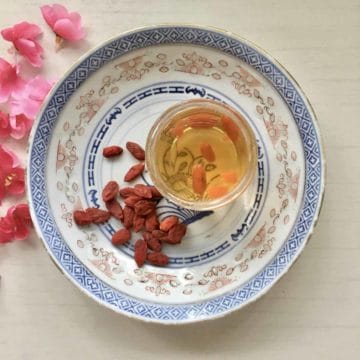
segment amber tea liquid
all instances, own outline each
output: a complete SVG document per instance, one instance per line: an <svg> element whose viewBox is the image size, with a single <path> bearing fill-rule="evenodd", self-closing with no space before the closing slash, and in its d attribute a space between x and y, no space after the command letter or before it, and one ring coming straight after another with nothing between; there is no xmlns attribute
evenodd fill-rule
<svg viewBox="0 0 360 360"><path fill-rule="evenodd" d="M250 165L250 145L246 143L245 138L237 124L230 117L205 109L199 109L190 113L186 111L175 115L163 130L155 146L155 154L160 176L170 191L182 199L191 201L216 199L228 194L241 180Z"/></svg>

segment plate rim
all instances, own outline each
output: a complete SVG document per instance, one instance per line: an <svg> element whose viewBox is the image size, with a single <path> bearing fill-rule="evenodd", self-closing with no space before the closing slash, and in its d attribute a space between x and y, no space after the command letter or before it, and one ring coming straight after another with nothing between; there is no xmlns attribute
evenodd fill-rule
<svg viewBox="0 0 360 360"><path fill-rule="evenodd" d="M260 54L265 56L276 67L280 70L293 85L302 99L306 108L311 116L311 121L314 126L319 148L319 157L321 160L321 166L320 187L317 205L312 222L308 231L298 250L273 281L244 302L223 311L219 313L207 315L206 317L198 317L182 319L167 319L148 317L123 310L116 306L104 301L96 296L78 283L71 274L67 272L62 268L62 264L55 256L52 252L47 242L42 238L40 226L37 221L33 221L36 234L52 261L62 274L84 294L95 300L95 302L112 310L117 314L121 314L138 320L169 325L175 325L193 323L212 320L223 317L231 313L255 302L269 291L292 267L297 262L305 247L312 237L320 216L323 205L327 175L327 164L322 136L319 126L319 122L313 106L300 85L287 69L277 60L259 45L233 32L213 26L173 22L175 23L162 23L138 27L132 29L111 37L95 46L90 49L76 60L72 64L57 81L46 97L39 111L28 139L27 148L26 181L27 190L26 195L29 204L33 203L32 202L29 189L31 184L30 171L30 150L32 146L35 134L41 119L50 101L61 85L69 76L82 62L102 48L129 35L144 31L149 31L161 28L174 28L181 27L191 29L195 29L213 32L232 38L237 41L252 48ZM29 206L31 215L33 219L37 219L33 207ZM138 300L141 302L159 305L155 303L144 300ZM273 255L269 263L277 256L278 252ZM131 296L124 294L125 297L131 298ZM230 292L226 292L220 296L225 295ZM192 44L189 40L188 44Z"/></svg>

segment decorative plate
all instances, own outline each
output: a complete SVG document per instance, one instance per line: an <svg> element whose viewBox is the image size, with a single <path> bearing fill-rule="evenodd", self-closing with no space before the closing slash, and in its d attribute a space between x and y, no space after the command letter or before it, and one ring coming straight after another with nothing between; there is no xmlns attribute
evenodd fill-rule
<svg viewBox="0 0 360 360"><path fill-rule="evenodd" d="M105 43L78 61L52 90L33 130L30 143L27 181L31 211L35 227L51 257L66 276L85 293L100 303L116 311L142 320L165 323L185 323L220 317L253 301L266 292L284 274L299 255L313 231L320 209L324 188L324 158L314 113L300 88L285 70L267 54L245 40L221 31L191 26L157 26L129 32ZM144 145L151 125L165 109L179 101L191 98L216 99L242 111L255 133L258 144L258 166L256 179L247 191L234 203L214 212L196 212L180 208L164 199L157 206L161 218L174 213L188 224L188 234L181 245L165 248L171 262L164 268L148 265L138 269L133 259L133 244L115 248L111 243L111 234L121 226L115 219L103 225L80 228L73 223L72 213L74 209L92 206L104 208L99 193L109 179L121 180L134 160L126 153L114 161L105 160L101 153L102 147L113 144L123 145L130 140ZM142 182L149 183L149 174L145 173Z"/></svg>

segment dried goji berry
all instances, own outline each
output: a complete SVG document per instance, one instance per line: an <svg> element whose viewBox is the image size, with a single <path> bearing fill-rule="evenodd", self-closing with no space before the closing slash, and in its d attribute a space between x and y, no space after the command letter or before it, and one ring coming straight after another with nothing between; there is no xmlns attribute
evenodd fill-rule
<svg viewBox="0 0 360 360"><path fill-rule="evenodd" d="M119 190L119 186L117 182L113 181L109 181L104 188L102 192L102 198L104 202L107 202L114 199L118 193Z"/></svg>
<svg viewBox="0 0 360 360"><path fill-rule="evenodd" d="M167 242L171 244L176 244L180 243L183 237L185 236L187 228L185 224L181 223L179 223L177 224L169 230L167 239L166 243Z"/></svg>
<svg viewBox="0 0 360 360"><path fill-rule="evenodd" d="M145 223L145 218L136 214L135 215L133 219L133 229L135 232L139 232L144 227Z"/></svg>
<svg viewBox="0 0 360 360"><path fill-rule="evenodd" d="M168 234L166 232L159 230L153 230L151 233L153 237L161 241L163 241L167 240Z"/></svg>
<svg viewBox="0 0 360 360"><path fill-rule="evenodd" d="M138 202L143 199L142 198L138 196L134 195L127 197L124 201L126 205L130 206L130 207L134 208L137 202Z"/></svg>
<svg viewBox="0 0 360 360"><path fill-rule="evenodd" d="M112 244L117 245L122 245L131 239L131 233L128 229L124 228L126 229L121 229L114 233L112 237Z"/></svg>
<svg viewBox="0 0 360 360"><path fill-rule="evenodd" d="M137 159L142 161L145 160L145 152L143 148L138 144L134 142L127 142L126 145L126 147L131 154Z"/></svg>
<svg viewBox="0 0 360 360"><path fill-rule="evenodd" d="M159 229L165 232L168 232L171 228L177 224L179 219L175 216L170 216L165 219L161 221Z"/></svg>
<svg viewBox="0 0 360 360"><path fill-rule="evenodd" d="M119 191L120 196L125 199L126 198L132 195L135 195L134 188L130 187L123 187L125 188L121 188Z"/></svg>
<svg viewBox="0 0 360 360"><path fill-rule="evenodd" d="M159 222L157 217L156 212L153 212L146 216L145 226L146 230L151 232L152 231L159 228Z"/></svg>
<svg viewBox="0 0 360 360"><path fill-rule="evenodd" d="M120 204L117 200L114 199L105 203L107 209L112 216L121 221L122 219L123 221L123 212L122 208Z"/></svg>
<svg viewBox="0 0 360 360"><path fill-rule="evenodd" d="M109 146L104 148L103 149L103 156L107 158L109 158L121 155L123 151L123 149L119 146Z"/></svg>
<svg viewBox="0 0 360 360"><path fill-rule="evenodd" d="M140 267L144 264L144 263L147 257L147 244L144 240L140 239L136 241L134 247L134 258L139 268Z"/></svg>
<svg viewBox="0 0 360 360"><path fill-rule="evenodd" d="M109 220L111 214L107 211L91 207L93 208L87 208L85 211L91 220L92 223L97 224L103 223Z"/></svg>
<svg viewBox="0 0 360 360"><path fill-rule="evenodd" d="M157 252L161 251L162 245L162 243L157 239L153 237L151 237L147 242L148 248L152 250Z"/></svg>
<svg viewBox="0 0 360 360"><path fill-rule="evenodd" d="M162 194L159 191L155 186L150 186L150 187L152 194L152 198L155 199L160 199L162 198Z"/></svg>
<svg viewBox="0 0 360 360"><path fill-rule="evenodd" d="M134 209L136 214L143 216L147 215L155 211L156 207L156 203L152 201L146 200L140 200L135 204Z"/></svg>
<svg viewBox="0 0 360 360"><path fill-rule="evenodd" d="M138 196L143 197L141 198L151 199L153 195L152 196L152 191L150 187L146 185L142 184L136 184L134 188L134 193Z"/></svg>
<svg viewBox="0 0 360 360"><path fill-rule="evenodd" d="M204 166L201 164L197 164L193 166L192 171L192 183L194 192L198 194L202 195L206 189L207 184L206 177L206 172Z"/></svg>
<svg viewBox="0 0 360 360"><path fill-rule="evenodd" d="M160 252L152 252L147 255L147 260L153 264L156 265L160 266L164 266L168 264L169 260L168 256Z"/></svg>
<svg viewBox="0 0 360 360"><path fill-rule="evenodd" d="M124 181L129 182L133 180L137 177L143 172L144 168L144 163L140 163L131 167L126 174L124 178Z"/></svg>
<svg viewBox="0 0 360 360"><path fill-rule="evenodd" d="M129 206L125 206L123 210L123 214L124 216L123 221L124 227L128 229L132 227L133 225L134 210L130 207Z"/></svg>
<svg viewBox="0 0 360 360"><path fill-rule="evenodd" d="M90 217L85 211L79 210L75 210L73 213L74 220L76 224L80 226L92 224L92 221Z"/></svg>

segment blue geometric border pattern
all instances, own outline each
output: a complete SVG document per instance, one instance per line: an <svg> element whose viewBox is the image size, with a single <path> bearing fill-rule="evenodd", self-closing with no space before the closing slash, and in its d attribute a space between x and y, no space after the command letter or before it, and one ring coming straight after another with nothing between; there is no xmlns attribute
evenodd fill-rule
<svg viewBox="0 0 360 360"><path fill-rule="evenodd" d="M310 111L294 84L280 68L264 55L254 48L238 39L215 31L191 27L165 26L137 31L118 38L96 50L75 67L67 77L60 83L44 108L42 115L33 134L33 140L30 151L28 180L31 178L29 196L32 201L38 228L51 254L67 274L80 288L100 302L120 312L146 320L172 323L177 322L187 322L216 317L240 307L258 296L265 288L270 287L295 259L309 235L318 212L321 199L321 189L323 180L321 151L319 137ZM302 208L292 233L272 262L260 273L248 283L232 292L204 302L182 305L164 305L139 301L111 288L92 274L76 257L62 239L56 225L46 198L45 169L48 146L58 116L66 102L84 80L105 63L135 49L164 43L186 43L212 47L237 57L256 69L268 78L286 102L297 124L303 143L306 160L306 182Z"/></svg>

